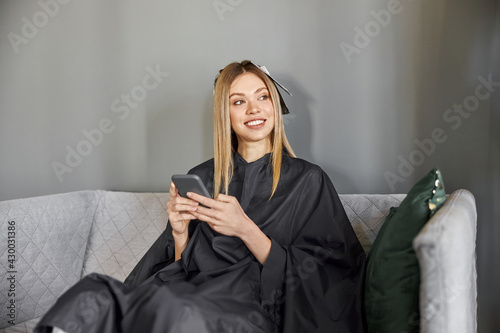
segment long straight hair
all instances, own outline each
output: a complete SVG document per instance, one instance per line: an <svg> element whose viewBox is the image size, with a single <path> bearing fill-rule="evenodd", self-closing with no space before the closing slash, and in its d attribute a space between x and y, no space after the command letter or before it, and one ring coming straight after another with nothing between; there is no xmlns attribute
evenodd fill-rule
<svg viewBox="0 0 500 333"><path fill-rule="evenodd" d="M296 157L287 139L284 128L283 119L279 96L275 85L268 76L259 69L248 60L245 60L240 63L235 62L228 65L221 71L216 81L214 89L213 115L214 129L214 199L220 193L228 194L229 184L232 178L234 169L233 160L234 155L237 151L238 145L236 134L232 131L231 126L229 106L229 96L231 84L239 76L245 73L252 73L258 76L265 84L269 92L274 109L274 128L271 134L271 139L272 149L271 156L273 172L273 182L270 199L274 195L279 182L282 160L283 148L290 157Z"/></svg>

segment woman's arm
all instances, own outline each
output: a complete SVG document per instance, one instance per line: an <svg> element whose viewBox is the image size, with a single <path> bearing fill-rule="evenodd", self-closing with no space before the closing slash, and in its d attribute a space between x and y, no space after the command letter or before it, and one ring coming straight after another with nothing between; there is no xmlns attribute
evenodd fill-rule
<svg viewBox="0 0 500 333"><path fill-rule="evenodd" d="M198 206L195 211L190 213L199 220L207 222L213 230L228 236L235 236L241 239L261 264L265 263L269 255L271 247L271 241L249 217L244 212L236 198L229 195L219 194L215 200L190 192L188 197L201 204L207 207Z"/></svg>
<svg viewBox="0 0 500 333"><path fill-rule="evenodd" d="M249 249L254 255L261 264L264 265L269 255L271 247L271 241L252 220L252 225L249 225L249 229L239 237L246 245Z"/></svg>
<svg viewBox="0 0 500 333"><path fill-rule="evenodd" d="M185 234L176 235L175 231L172 232L173 235L175 246L174 245L175 261L176 261L180 259L182 253L186 247L189 241L189 237L186 232Z"/></svg>

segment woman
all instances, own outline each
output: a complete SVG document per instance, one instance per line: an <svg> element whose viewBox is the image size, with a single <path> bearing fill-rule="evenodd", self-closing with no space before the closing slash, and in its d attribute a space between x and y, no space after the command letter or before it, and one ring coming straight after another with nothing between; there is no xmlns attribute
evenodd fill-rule
<svg viewBox="0 0 500 333"><path fill-rule="evenodd" d="M167 208L170 224L123 283L106 276L91 274L67 291L36 327L39 333L54 326L66 331L91 332L362 332L361 301L365 256L328 176L317 166L295 157L285 135L282 114L286 107L273 80L265 68L248 61L230 64L221 71L214 88L214 158L192 169L190 173L199 175L215 199L190 193L187 198L180 197L172 183ZM96 314L90 319L83 315L90 307Z"/></svg>

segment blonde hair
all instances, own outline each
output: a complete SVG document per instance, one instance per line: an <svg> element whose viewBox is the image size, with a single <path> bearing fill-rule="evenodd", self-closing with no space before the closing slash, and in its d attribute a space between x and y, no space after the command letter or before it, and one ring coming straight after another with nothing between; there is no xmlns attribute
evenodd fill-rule
<svg viewBox="0 0 500 333"><path fill-rule="evenodd" d="M248 60L245 60L240 63L235 62L228 65L221 71L216 81L214 89L213 114L214 128L214 190L213 188L214 199L220 193L228 194L229 184L232 178L234 168L233 161L234 155L238 148L238 144L236 136L231 127L229 107L229 95L231 85L236 78L241 75L248 72L255 74L264 82L270 94L270 97L274 107L274 130L271 132L273 180L270 199L273 196L277 188L279 181L282 162L282 154L284 148L289 156L296 157L286 137L278 92L275 85L268 76Z"/></svg>

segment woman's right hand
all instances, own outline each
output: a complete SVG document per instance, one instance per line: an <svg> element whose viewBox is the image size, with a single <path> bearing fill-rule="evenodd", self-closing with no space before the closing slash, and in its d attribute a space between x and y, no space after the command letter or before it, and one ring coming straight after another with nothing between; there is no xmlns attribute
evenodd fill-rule
<svg viewBox="0 0 500 333"><path fill-rule="evenodd" d="M170 188L170 197L167 203L167 211L170 223L173 230L173 237L188 237L188 229L189 223L192 219L196 219L190 212L197 210L198 203L195 201L188 198L184 198L179 195L177 189L172 181Z"/></svg>

